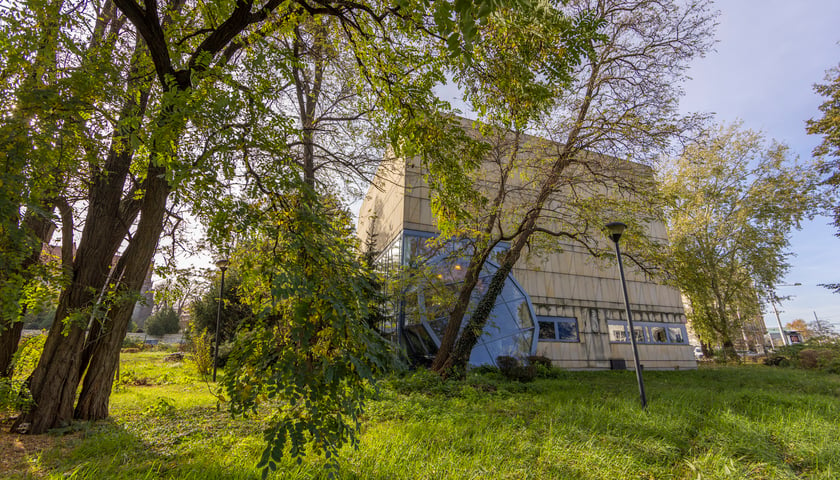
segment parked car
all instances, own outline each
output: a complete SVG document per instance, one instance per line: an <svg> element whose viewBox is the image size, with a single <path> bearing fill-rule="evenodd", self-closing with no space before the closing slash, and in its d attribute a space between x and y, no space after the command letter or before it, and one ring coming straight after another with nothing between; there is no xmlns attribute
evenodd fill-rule
<svg viewBox="0 0 840 480"><path fill-rule="evenodd" d="M701 347L699 346L698 346L694 348L694 355L696 359L697 360L701 360L705 358L704 354Z"/></svg>

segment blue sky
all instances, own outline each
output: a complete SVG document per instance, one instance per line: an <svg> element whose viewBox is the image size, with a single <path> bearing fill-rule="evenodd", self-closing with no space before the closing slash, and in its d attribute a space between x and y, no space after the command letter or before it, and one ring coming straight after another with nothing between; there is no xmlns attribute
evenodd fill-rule
<svg viewBox="0 0 840 480"><path fill-rule="evenodd" d="M715 4L720 13L715 51L694 62L689 72L692 79L684 86L686 95L680 104L684 111L714 112L716 122L743 121L744 127L761 131L768 137L787 144L803 160L810 159L812 150L821 138L805 134L805 121L819 115L818 106L823 101L813 92L812 84L823 82L825 71L840 64L840 0L783 1L777 0L726 0ZM802 286L778 287L778 295L792 295L791 299L783 303L780 314L783 324L798 318L813 321L815 311L821 320L828 320L840 327L840 296L816 285L822 283L840 283L840 238L834 236L835 231L826 217L818 217L792 235L791 251L796 255L790 259L792 267L784 283L802 283ZM765 318L768 328L778 325L769 305Z"/></svg>

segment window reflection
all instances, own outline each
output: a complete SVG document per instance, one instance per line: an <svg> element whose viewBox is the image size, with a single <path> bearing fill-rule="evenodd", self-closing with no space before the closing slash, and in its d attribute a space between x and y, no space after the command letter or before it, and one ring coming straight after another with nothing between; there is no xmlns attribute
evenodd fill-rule
<svg viewBox="0 0 840 480"><path fill-rule="evenodd" d="M465 277L468 265L467 256L473 247L468 242L450 242L444 245L436 245L424 234L405 232L402 265L411 265L414 285L410 291L400 292L404 299L405 325L424 325L431 334L427 337L437 347L446 328L449 314L457 298L457 292ZM532 310L527 296L510 274L505 282L477 344L471 356L470 363L474 365L494 364L497 355L512 355L523 357L534 353L536 346L535 337L536 331ZM470 310L474 309L485 293L498 266L489 260L480 273L478 282L472 293L467 315L461 328L468 322ZM394 261L400 259L401 244L394 241L380 259L387 266L383 270L395 272L398 266ZM423 350L427 345L419 341L420 332L413 330L409 332L406 328L406 336L411 335L415 337L406 342L409 348ZM504 246L497 251L504 252L508 246Z"/></svg>

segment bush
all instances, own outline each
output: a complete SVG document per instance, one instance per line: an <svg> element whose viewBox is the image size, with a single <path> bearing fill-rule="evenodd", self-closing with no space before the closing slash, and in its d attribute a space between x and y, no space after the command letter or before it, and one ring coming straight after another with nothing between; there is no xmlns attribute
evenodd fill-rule
<svg viewBox="0 0 840 480"><path fill-rule="evenodd" d="M204 375L209 375L213 365L213 356L212 341L211 337L206 330L197 334L193 334L190 338L190 350L192 354L191 359L199 374Z"/></svg>
<svg viewBox="0 0 840 480"><path fill-rule="evenodd" d="M520 365L519 361L517 358L510 356L499 356L496 358L496 362L500 371L504 374L507 371L514 369Z"/></svg>
<svg viewBox="0 0 840 480"><path fill-rule="evenodd" d="M138 351L143 349L144 345L144 341L141 339L134 339L128 336L123 339L121 347L123 349L134 349Z"/></svg>
<svg viewBox="0 0 840 480"><path fill-rule="evenodd" d="M792 366L805 369L820 370L832 373L840 373L840 345L833 343L819 343L818 341L810 340L803 344L796 344L780 349L780 353L764 360L765 365Z"/></svg>
<svg viewBox="0 0 840 480"><path fill-rule="evenodd" d="M783 356L779 355L775 355L767 357L763 360L764 365L771 366L787 366L789 362L787 358Z"/></svg>
<svg viewBox="0 0 840 480"><path fill-rule="evenodd" d="M180 329L179 324L179 318L176 312L172 308L166 307L155 312L152 316L148 318L145 325L147 333L152 336L161 336L167 334L177 333Z"/></svg>
<svg viewBox="0 0 840 480"><path fill-rule="evenodd" d="M0 377L0 418L12 415L20 411L28 409L33 403L26 385L21 381L8 378Z"/></svg>
<svg viewBox="0 0 840 480"><path fill-rule="evenodd" d="M545 356L539 355L533 355L526 358L529 365L541 366L547 368L552 368L552 363L551 359Z"/></svg>
<svg viewBox="0 0 840 480"><path fill-rule="evenodd" d="M48 335L41 334L23 337L12 359L11 367L14 375L10 378L0 378L0 418L28 408L32 405L31 396L24 380L32 373L39 359Z"/></svg>
<svg viewBox="0 0 840 480"><path fill-rule="evenodd" d="M533 381L537 374L537 367L533 364L522 366L519 361L519 360L514 357L506 356L498 356L496 362L499 367L500 372L508 379L520 382L528 382Z"/></svg>
<svg viewBox="0 0 840 480"><path fill-rule="evenodd" d="M813 349L804 349L799 352L799 363L800 367L807 369L817 369L819 362L819 356L817 351Z"/></svg>

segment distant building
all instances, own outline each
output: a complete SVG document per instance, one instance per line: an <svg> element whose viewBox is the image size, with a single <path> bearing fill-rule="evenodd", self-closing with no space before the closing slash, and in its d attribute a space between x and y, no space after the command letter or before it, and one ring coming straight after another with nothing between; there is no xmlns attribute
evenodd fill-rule
<svg viewBox="0 0 840 480"><path fill-rule="evenodd" d="M778 327L767 327L767 333L765 337L765 346L768 348L785 346ZM800 332L792 330L784 330L785 337L787 338L788 344L797 344L805 342Z"/></svg>

